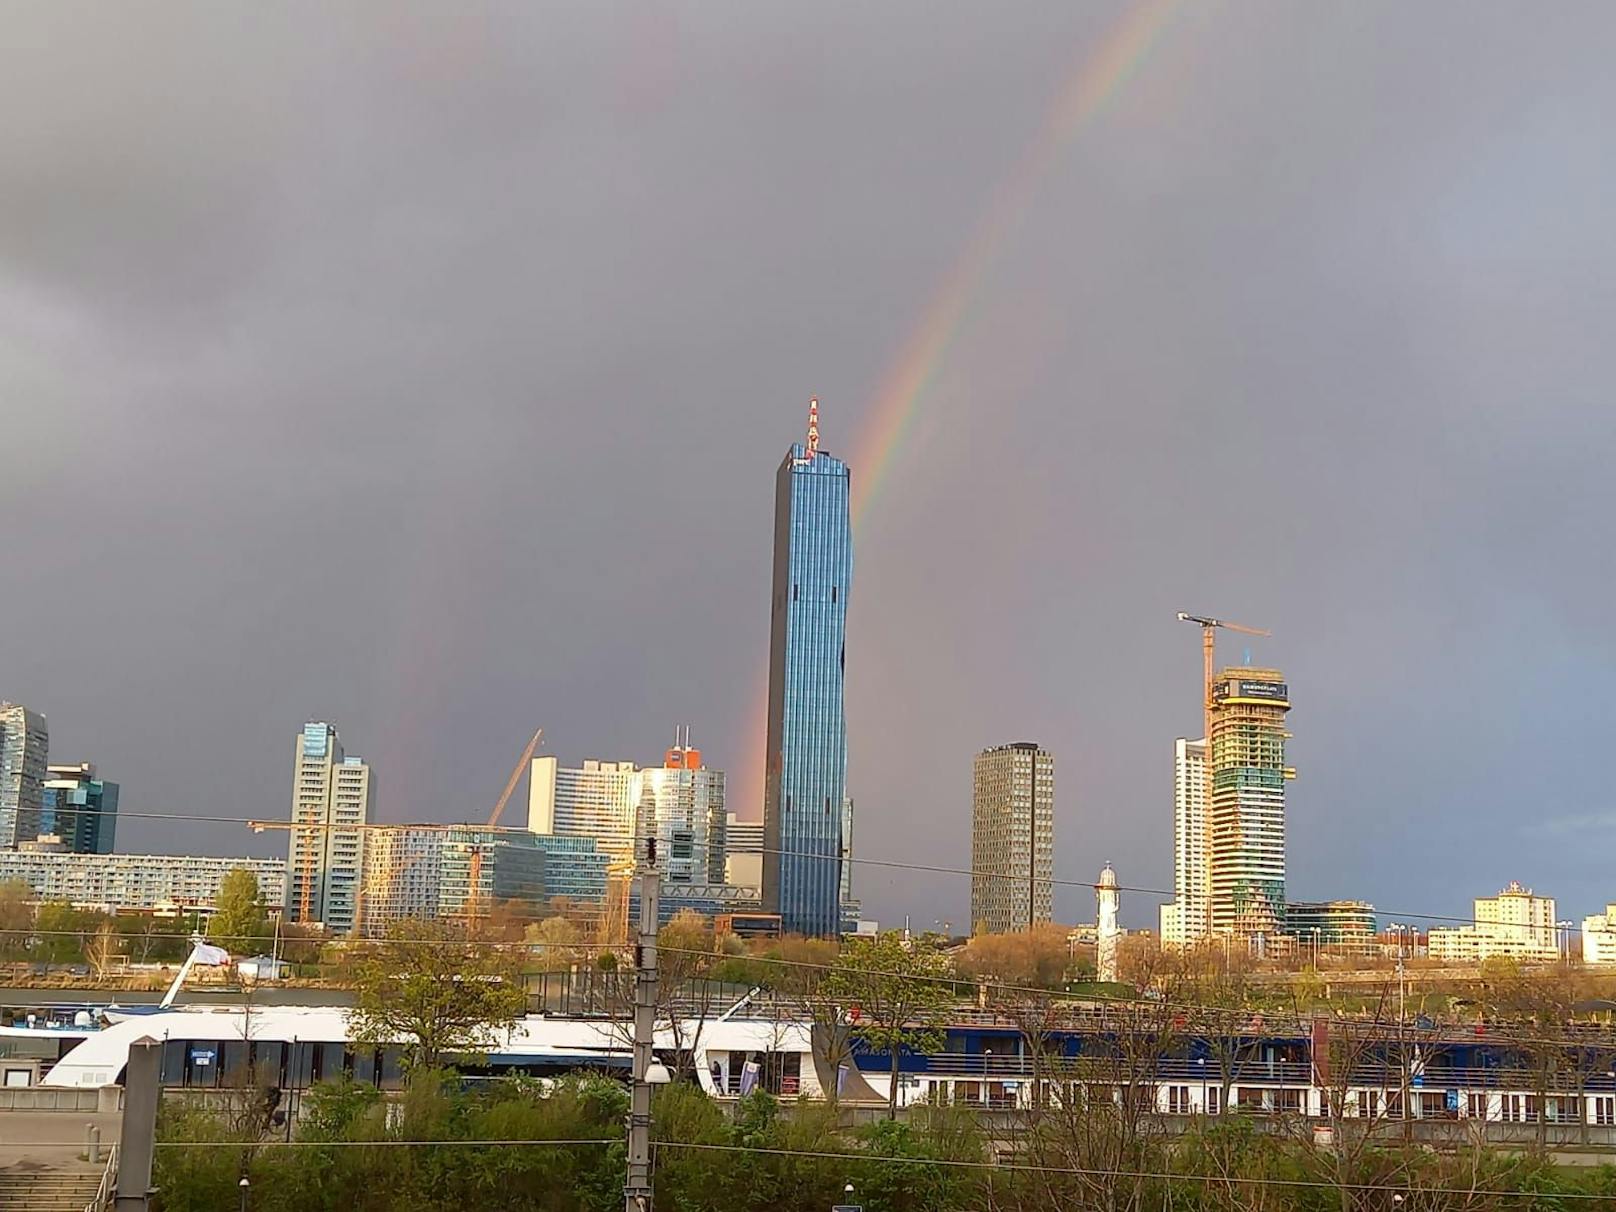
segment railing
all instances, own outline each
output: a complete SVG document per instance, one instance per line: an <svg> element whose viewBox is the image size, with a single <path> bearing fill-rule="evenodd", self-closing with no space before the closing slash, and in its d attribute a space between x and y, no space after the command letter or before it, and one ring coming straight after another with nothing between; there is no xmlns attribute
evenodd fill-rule
<svg viewBox="0 0 1616 1212"><path fill-rule="evenodd" d="M119 1152L117 1145L113 1145L109 1150L107 1163L95 1194L90 1203L86 1205L84 1212L107 1212L111 1207L115 1196L118 1171Z"/></svg>

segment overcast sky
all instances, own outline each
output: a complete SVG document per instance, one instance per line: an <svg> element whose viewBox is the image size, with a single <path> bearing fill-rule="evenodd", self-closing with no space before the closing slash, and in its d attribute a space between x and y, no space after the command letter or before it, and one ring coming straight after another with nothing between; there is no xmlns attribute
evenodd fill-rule
<svg viewBox="0 0 1616 1212"><path fill-rule="evenodd" d="M774 470L819 393L823 447L851 460L856 502L874 483L881 387L985 224L993 244L859 524L846 668L859 856L968 867L970 759L984 745L1035 738L1057 756L1057 875L1086 882L1110 858L1127 885L1171 886L1171 742L1199 730L1199 638L1178 609L1270 627L1251 655L1286 671L1293 691L1288 887L1293 898L1366 897L1387 913L1455 913L1516 877L1579 917L1616 898L1610 781L1616 334L1616 78L1610 5L1183 3L1096 115L1025 174L1056 97L1137 13L1122 4L65 4L9 4L0 51L0 498L5 519L0 694L48 714L54 760L94 760L132 813L275 818L289 811L293 736L306 718L327 718L376 769L380 820L483 818L535 725L566 764L591 756L655 762L680 722L730 779L732 808L757 815ZM861 870L855 883L875 917L965 920L967 878ZM239 826L127 819L119 848L283 853ZM1063 888L1056 915L1092 921L1092 894ZM1128 894L1124 921L1153 925L1157 897Z"/></svg>

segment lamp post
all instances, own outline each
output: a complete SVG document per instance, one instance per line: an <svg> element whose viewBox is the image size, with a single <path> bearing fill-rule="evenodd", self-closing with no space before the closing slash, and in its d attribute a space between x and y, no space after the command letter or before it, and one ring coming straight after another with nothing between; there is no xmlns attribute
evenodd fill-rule
<svg viewBox="0 0 1616 1212"><path fill-rule="evenodd" d="M1207 1105L1208 1095L1208 1089L1206 1073L1206 1057L1196 1057L1196 1064L1200 1077L1202 1089L1202 1096L1200 1107L1202 1115L1206 1115L1209 1109Z"/></svg>
<svg viewBox="0 0 1616 1212"><path fill-rule="evenodd" d="M247 1212L248 1206L250 1187L250 1180L244 1175L239 1181L238 1185L239 1191L239 1204L240 1212Z"/></svg>

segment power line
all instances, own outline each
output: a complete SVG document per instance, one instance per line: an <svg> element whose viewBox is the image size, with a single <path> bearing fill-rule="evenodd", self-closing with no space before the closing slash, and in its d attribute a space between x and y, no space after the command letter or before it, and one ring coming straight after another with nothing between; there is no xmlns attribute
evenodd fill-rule
<svg viewBox="0 0 1616 1212"><path fill-rule="evenodd" d="M461 829L474 833L537 836L519 826L488 826L476 823L358 823L300 822L244 817L77 809L79 815L105 815L125 819L160 820L266 826L256 832L272 831L292 834L315 831L367 832L419 828L441 831ZM1018 873L980 873L967 868L760 847L743 853L760 854L926 874L956 875L1019 883L1030 882L1056 887L1098 890L1099 885L1092 881L1055 878L1044 879ZM1474 917L1376 908L1377 915L1443 923L1474 924ZM1132 885L1117 885L1115 891L1169 898L1177 896L1176 890ZM1573 927L1569 932L1581 933L1580 927Z"/></svg>

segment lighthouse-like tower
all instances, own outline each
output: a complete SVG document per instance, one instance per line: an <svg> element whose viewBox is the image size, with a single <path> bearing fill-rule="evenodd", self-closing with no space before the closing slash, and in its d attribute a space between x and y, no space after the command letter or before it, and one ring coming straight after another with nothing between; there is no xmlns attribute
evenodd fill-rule
<svg viewBox="0 0 1616 1212"><path fill-rule="evenodd" d="M1097 904L1097 977L1100 982L1114 982L1118 980L1118 942L1121 933L1118 923L1120 895L1116 873L1107 861L1096 884Z"/></svg>

